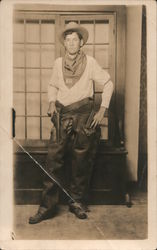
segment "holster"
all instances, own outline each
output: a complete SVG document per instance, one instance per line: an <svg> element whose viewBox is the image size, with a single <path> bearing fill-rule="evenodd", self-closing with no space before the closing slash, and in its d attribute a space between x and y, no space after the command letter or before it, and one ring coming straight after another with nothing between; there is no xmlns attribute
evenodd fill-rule
<svg viewBox="0 0 157 250"><path fill-rule="evenodd" d="M93 120L94 116L96 113L96 111L92 110L86 123L84 127L83 126L84 134L85 132L86 136L91 136L94 132L95 134L95 128L90 128L90 126Z"/></svg>
<svg viewBox="0 0 157 250"><path fill-rule="evenodd" d="M55 127L56 131L56 142L58 143L60 140L60 116L59 112L55 113L54 113L51 119L51 120L53 123Z"/></svg>

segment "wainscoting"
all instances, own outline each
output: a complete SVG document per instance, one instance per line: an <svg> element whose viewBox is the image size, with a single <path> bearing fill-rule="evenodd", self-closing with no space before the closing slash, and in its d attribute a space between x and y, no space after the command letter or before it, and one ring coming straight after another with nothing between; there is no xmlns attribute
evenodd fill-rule
<svg viewBox="0 0 157 250"><path fill-rule="evenodd" d="M126 166L125 161L127 152L124 149L122 150L114 148L115 149L102 150L100 146L97 155L96 160L94 165L93 172L90 185L88 201L91 204L111 204L120 203L124 201L125 190L126 184ZM15 202L17 204L39 204L42 190L42 180L45 173L33 161L28 155L23 152L17 152L14 156L14 180ZM36 148L36 150L29 152L42 166L44 166L47 153L46 150ZM69 163L65 165L64 177L67 177L64 185L67 189L68 187L70 173ZM65 204L66 200L65 195L61 191L60 202Z"/></svg>

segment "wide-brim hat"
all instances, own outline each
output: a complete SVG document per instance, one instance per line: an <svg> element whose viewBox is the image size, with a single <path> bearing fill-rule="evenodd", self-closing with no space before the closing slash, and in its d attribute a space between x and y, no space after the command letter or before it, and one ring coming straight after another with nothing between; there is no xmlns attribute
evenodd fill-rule
<svg viewBox="0 0 157 250"><path fill-rule="evenodd" d="M65 27L59 34L59 38L60 42L64 45L64 33L67 31L71 31L78 32L82 37L83 41L83 45L87 42L89 34L87 29L80 25L75 22L69 22Z"/></svg>

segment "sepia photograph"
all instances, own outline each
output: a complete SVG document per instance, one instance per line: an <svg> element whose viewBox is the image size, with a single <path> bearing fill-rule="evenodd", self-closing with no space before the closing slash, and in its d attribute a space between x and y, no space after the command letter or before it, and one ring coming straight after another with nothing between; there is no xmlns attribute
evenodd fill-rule
<svg viewBox="0 0 157 250"><path fill-rule="evenodd" d="M150 50L150 25L154 31L153 46L156 34L154 14L150 17L155 1L100 1L13 1L12 5L9 1L3 2L3 10L10 12L9 26L12 30L3 29L1 40L4 36L10 38L10 43L1 42L1 52L8 50L8 57L1 54L1 63L5 65L10 60L8 68L1 71L5 76L1 78L1 89L0 98L2 111L1 124L1 134L3 149L1 153L2 165L5 161L6 169L2 174L1 193L3 193L1 200L8 208L8 215L5 228L0 220L0 230L8 245L3 249L10 250L17 242L16 249L147 249L155 249L156 201L156 156L155 141L156 112L155 93L155 71L149 71L154 61L153 55L151 65L149 53L157 50ZM4 204L1 217L5 222ZM1 23L2 28L4 23L2 14ZM152 4L149 10L148 2ZM121 243L127 244L120 247Z"/></svg>

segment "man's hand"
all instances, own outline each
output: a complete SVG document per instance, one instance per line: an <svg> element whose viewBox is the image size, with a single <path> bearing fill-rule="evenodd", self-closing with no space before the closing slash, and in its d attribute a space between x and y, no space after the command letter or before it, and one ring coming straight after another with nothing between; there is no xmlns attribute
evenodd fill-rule
<svg viewBox="0 0 157 250"><path fill-rule="evenodd" d="M55 113L57 113L56 106L55 107L55 102L51 102L50 101L49 106L47 113L49 117L50 115L51 119L55 111Z"/></svg>
<svg viewBox="0 0 157 250"><path fill-rule="evenodd" d="M91 128L95 128L98 124L100 124L104 116L106 108L101 106L98 112L96 113L90 126Z"/></svg>

